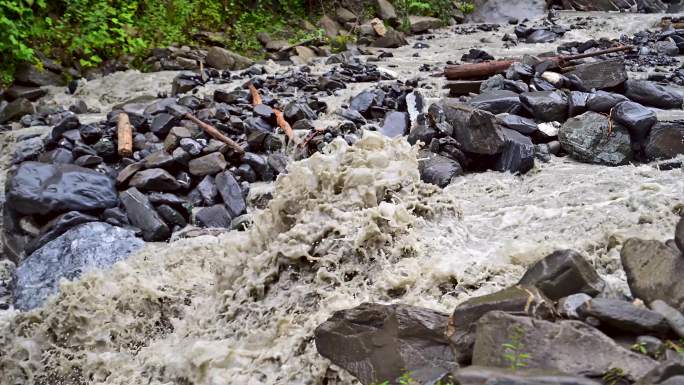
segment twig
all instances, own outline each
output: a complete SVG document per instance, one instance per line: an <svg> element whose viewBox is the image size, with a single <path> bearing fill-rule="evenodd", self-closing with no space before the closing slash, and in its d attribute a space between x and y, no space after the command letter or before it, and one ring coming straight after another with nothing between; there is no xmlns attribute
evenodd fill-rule
<svg viewBox="0 0 684 385"><path fill-rule="evenodd" d="M222 133L217 129L211 125L204 122L187 112L184 116L186 119L190 120L195 123L201 128L209 135L214 138L226 144L239 154L243 154L245 152L240 145Z"/></svg>

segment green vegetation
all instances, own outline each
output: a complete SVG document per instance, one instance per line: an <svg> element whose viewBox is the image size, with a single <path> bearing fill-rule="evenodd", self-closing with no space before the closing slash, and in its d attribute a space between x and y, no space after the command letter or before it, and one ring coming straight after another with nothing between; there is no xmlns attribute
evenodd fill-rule
<svg viewBox="0 0 684 385"><path fill-rule="evenodd" d="M521 341L524 336L524 331L518 327L512 330L510 336L510 341L501 345L504 349L504 358L509 364L509 368L514 371L527 366L527 360L531 358L530 354L523 352L524 346Z"/></svg>
<svg viewBox="0 0 684 385"><path fill-rule="evenodd" d="M399 385L411 385L418 384L418 382L414 380L411 376L411 372L409 371L401 375L397 380ZM443 382L439 379L435 385L454 385L450 382ZM374 385L388 385L391 383L387 380L383 382L376 384L371 384Z"/></svg>
<svg viewBox="0 0 684 385"><path fill-rule="evenodd" d="M307 9L305 0L272 0L268 2L241 0L102 0L0 0L0 55L3 59L0 65L0 83L9 83L17 63L22 61L37 62L36 53L40 51L64 64L85 68L97 66L107 58L116 58L126 55L141 58L150 48L175 44L194 44L193 35L200 31L225 31L228 48L252 56L259 56L263 50L256 37L257 32L276 33L277 38L300 38L304 31L291 25L293 20L306 20Z"/></svg>
<svg viewBox="0 0 684 385"><path fill-rule="evenodd" d="M401 24L400 29L407 31L410 27L408 15L420 15L436 17L442 20L445 25L450 22L454 14L454 10L457 9L466 14L474 12L474 5L471 0L460 1L455 3L451 0L395 0L393 3L396 8Z"/></svg>
<svg viewBox="0 0 684 385"><path fill-rule="evenodd" d="M626 383L626 376L623 369L619 368L612 368L603 375L602 380L604 384L609 385L616 385Z"/></svg>

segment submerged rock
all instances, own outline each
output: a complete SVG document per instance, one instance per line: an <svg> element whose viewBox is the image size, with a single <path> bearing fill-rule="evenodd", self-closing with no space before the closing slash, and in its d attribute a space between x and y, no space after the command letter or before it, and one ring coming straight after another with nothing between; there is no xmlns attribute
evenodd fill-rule
<svg viewBox="0 0 684 385"><path fill-rule="evenodd" d="M573 158L583 162L615 166L627 163L631 159L633 154L628 130L617 123L613 123L610 135L611 124L606 116L590 111L576 117L570 118L561 128L559 132L559 140L564 150L568 152Z"/></svg>
<svg viewBox="0 0 684 385"><path fill-rule="evenodd" d="M59 285L59 281L63 278L70 280L76 279L82 274L91 270L107 268L141 248L145 243L141 240L136 238L132 231L99 222L95 222L81 225L71 229L59 237L49 242L25 259L17 269L16 308L23 310L28 310L38 307L51 295L57 293Z"/></svg>
<svg viewBox="0 0 684 385"><path fill-rule="evenodd" d="M394 380L407 372L433 368L449 371L454 365L454 357L445 334L447 319L446 315L427 309L404 305L385 305L370 303L364 303L352 309L337 311L326 321L317 327L314 333L316 346L319 353L353 374L364 385L379 383L388 379Z"/></svg>

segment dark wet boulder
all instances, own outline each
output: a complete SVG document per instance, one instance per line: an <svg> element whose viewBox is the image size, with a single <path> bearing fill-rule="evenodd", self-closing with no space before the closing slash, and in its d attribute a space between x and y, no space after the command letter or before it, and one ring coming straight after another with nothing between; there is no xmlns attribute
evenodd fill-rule
<svg viewBox="0 0 684 385"><path fill-rule="evenodd" d="M202 227L219 228L230 228L231 226L232 217L224 205L221 204L200 208L195 215L196 224Z"/></svg>
<svg viewBox="0 0 684 385"><path fill-rule="evenodd" d="M13 163L20 163L24 161L31 160L35 160L44 149L44 140L40 137L33 137L16 142L15 148L12 160Z"/></svg>
<svg viewBox="0 0 684 385"><path fill-rule="evenodd" d="M491 113L468 106L456 103L450 103L448 102L443 105L446 121L453 127L453 137L461 144L464 151L479 154L486 154L491 155L500 153L503 150L505 141L501 128L496 121L496 117Z"/></svg>
<svg viewBox="0 0 684 385"><path fill-rule="evenodd" d="M524 108L536 119L543 122L548 122L557 121L562 123L566 120L568 111L568 99L566 95L559 91L537 91L520 94L520 99Z"/></svg>
<svg viewBox="0 0 684 385"><path fill-rule="evenodd" d="M626 101L616 105L612 111L611 116L615 121L628 129L632 145L633 151L641 151L653 125L657 122L656 114L649 109L635 102Z"/></svg>
<svg viewBox="0 0 684 385"><path fill-rule="evenodd" d="M94 222L80 225L69 230L57 238L49 242L25 259L17 268L16 307L22 310L29 310L40 306L49 296L58 292L59 282L62 278L74 280L86 272L97 269L105 269L141 248L144 242L137 238L132 231L99 222Z"/></svg>
<svg viewBox="0 0 684 385"><path fill-rule="evenodd" d="M476 108L490 112L494 114L506 113L517 114L521 109L521 104L519 95L515 92L504 90L494 90L479 95L473 98L469 102L469 104Z"/></svg>
<svg viewBox="0 0 684 385"><path fill-rule="evenodd" d="M512 364L505 357L511 351L504 346L510 343L512 338L516 338L516 343L520 344L529 355L525 360L526 369L540 369L555 370L569 374L600 378L611 369L619 367L627 378L634 380L656 367L657 362L645 356L626 349L620 346L610 338L596 329L582 322L572 320L553 322L508 314L501 311L492 311L478 320L472 364L481 366L508 367Z"/></svg>
<svg viewBox="0 0 684 385"><path fill-rule="evenodd" d="M589 96L586 103L587 109L594 112L605 113L609 113L611 109L615 107L619 103L624 101L628 101L629 99L623 95L604 91L597 91Z"/></svg>
<svg viewBox="0 0 684 385"><path fill-rule="evenodd" d="M186 226L187 224L186 220L180 212L169 205L163 204L156 207L156 209L160 216L164 219L167 224L175 226L182 228Z"/></svg>
<svg viewBox="0 0 684 385"><path fill-rule="evenodd" d="M144 240L152 242L157 241L165 241L170 235L170 229L164 222L154 208L147 196L143 194L137 189L133 187L121 193L120 198L131 224L142 230L142 235Z"/></svg>
<svg viewBox="0 0 684 385"><path fill-rule="evenodd" d="M559 140L564 150L577 160L584 162L614 166L624 164L631 160L633 155L629 133L626 128L614 122L611 126L608 117L601 114L589 111L579 116L568 119L559 130Z"/></svg>
<svg viewBox="0 0 684 385"><path fill-rule="evenodd" d="M462 168L458 161L424 150L419 152L419 170L422 181L442 187L446 187L455 178L464 174L464 173Z"/></svg>
<svg viewBox="0 0 684 385"><path fill-rule="evenodd" d="M54 86L65 85L66 83L60 75L46 68L38 68L37 66L27 62L24 62L19 64L14 73L15 82L27 86Z"/></svg>
<svg viewBox="0 0 684 385"><path fill-rule="evenodd" d="M684 315L679 311L661 300L656 300L650 303L650 308L655 312L661 315L665 319L669 326L671 330L675 332L680 338L684 338Z"/></svg>
<svg viewBox="0 0 684 385"><path fill-rule="evenodd" d="M582 317L593 317L599 320L600 324L599 328L610 335L623 334L630 334L637 335L644 334L665 336L670 332L670 328L665 318L658 313L647 309L638 307L630 302L615 299L603 298L595 298L583 304L578 310L578 314Z"/></svg>
<svg viewBox="0 0 684 385"><path fill-rule="evenodd" d="M578 312L579 307L593 298L585 293L576 293L562 298L558 300L557 309L561 316L565 318L572 319L580 319Z"/></svg>
<svg viewBox="0 0 684 385"><path fill-rule="evenodd" d="M9 180L7 194L7 206L18 212L26 215L39 214L43 215L68 211L93 211L116 206L118 202L114 181L110 178L92 170L68 164L60 164L54 165L37 162L23 162Z"/></svg>
<svg viewBox="0 0 684 385"><path fill-rule="evenodd" d="M460 385L483 385L487 384L526 385L599 385L599 382L580 376L575 376L555 371L542 371L536 370L530 371L507 368L503 368L476 366L471 366L457 369L453 374L453 379Z"/></svg>
<svg viewBox="0 0 684 385"><path fill-rule="evenodd" d="M679 359L670 359L664 362L663 362L655 368L647 373L637 381L634 385L681 385L681 381L684 377L684 363Z"/></svg>
<svg viewBox="0 0 684 385"><path fill-rule="evenodd" d="M528 268L518 284L536 286L547 296L554 301L572 294L583 293L595 296L604 290L605 283L587 260L580 254L573 250L558 250L538 261Z"/></svg>
<svg viewBox="0 0 684 385"><path fill-rule="evenodd" d="M629 80L625 82L625 96L632 100L645 105L665 109L681 109L684 103L684 99L681 92L670 87L664 86L654 82L643 80Z"/></svg>
<svg viewBox="0 0 684 385"><path fill-rule="evenodd" d="M79 127L79 132L80 136L84 143L91 145L95 143L102 137L103 133L102 129L96 125L92 124L86 124Z"/></svg>
<svg viewBox="0 0 684 385"><path fill-rule="evenodd" d="M588 109L588 101L592 94L590 93L578 91L571 91L569 95L568 102L568 116L573 117L585 113Z"/></svg>
<svg viewBox="0 0 684 385"><path fill-rule="evenodd" d="M395 111L391 111L386 114L382 127L381 126L380 131L383 135L392 138L408 135L410 123L408 113L404 112Z"/></svg>
<svg viewBox="0 0 684 385"><path fill-rule="evenodd" d="M566 76L576 76L586 90L598 89L597 90L613 88L623 84L628 78L624 61L620 59L615 60L607 60L584 64L576 66L574 70L566 74Z"/></svg>
<svg viewBox="0 0 684 385"><path fill-rule="evenodd" d="M129 186L143 190L166 191L173 191L177 190L181 187L175 177L165 170L160 168L152 168L137 172L129 181Z"/></svg>
<svg viewBox="0 0 684 385"><path fill-rule="evenodd" d="M654 240L643 240L636 238L631 238L625 242L621 251L621 261L627 277L627 282L633 295L647 303L657 300L661 300L680 311L684 311L684 280L681 279L680 272L684 270L684 259L680 253L664 243Z"/></svg>
<svg viewBox="0 0 684 385"><path fill-rule="evenodd" d="M496 116L499 123L507 128L514 130L524 135L528 136L533 134L538 131L538 126L533 120L520 116L512 114L500 114Z"/></svg>
<svg viewBox="0 0 684 385"><path fill-rule="evenodd" d="M472 358L477 322L484 315L492 311L502 311L519 314L523 314L542 319L553 319L555 311L553 303L536 288L524 286L513 286L488 295L471 298L456 307L449 319L449 326L447 330L447 334L453 346L457 361L462 364L469 362Z"/></svg>
<svg viewBox="0 0 684 385"><path fill-rule="evenodd" d="M684 154L684 123L680 122L659 122L652 127L645 144L645 151L647 158L651 160L662 159L668 159L673 158L680 154Z"/></svg>
<svg viewBox="0 0 684 385"><path fill-rule="evenodd" d="M496 170L514 173L525 173L534 167L534 146L530 138L519 133L519 132L506 128L501 128L505 139L504 148L497 161L495 166Z"/></svg>
<svg viewBox="0 0 684 385"><path fill-rule="evenodd" d="M231 172L227 171L220 173L216 176L215 181L216 186L219 193L223 199L225 205L231 217L231 219L236 217L246 211L246 204L242 188Z"/></svg>
<svg viewBox="0 0 684 385"><path fill-rule="evenodd" d="M329 319L317 327L314 333L316 348L320 354L351 373L364 385L379 383L388 379L395 379L407 372L415 372L432 369L451 370L454 365L454 357L445 334L447 321L447 315L430 310L406 305L385 305L370 303L364 303L354 308L335 312Z"/></svg>
<svg viewBox="0 0 684 385"><path fill-rule="evenodd" d="M49 141L54 142L58 142L66 132L78 129L80 125L79 119L76 115L72 114L68 114L57 123L52 129L48 137ZM79 136L80 139L80 133Z"/></svg>

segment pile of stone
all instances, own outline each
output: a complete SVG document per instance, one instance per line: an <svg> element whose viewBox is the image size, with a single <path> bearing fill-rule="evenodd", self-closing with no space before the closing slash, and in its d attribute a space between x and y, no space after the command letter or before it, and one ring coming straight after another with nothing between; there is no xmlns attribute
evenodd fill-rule
<svg viewBox="0 0 684 385"><path fill-rule="evenodd" d="M181 95L144 102L131 101L118 106L107 115L107 120L88 124L81 123L77 115L67 111L53 116L57 121L46 136L19 137L7 186L7 202L4 208L5 253L17 262L76 225L98 221L129 229L147 241L163 241L188 224L210 228L239 228L245 223L246 197L251 183L272 180L284 170L290 158L284 147L292 141L277 121L276 111L281 111L284 119L294 130L306 132L314 127L312 122L328 107L320 98L346 87L346 83L392 79L373 65L351 60L333 68L319 76L313 76L307 68L291 70L283 74L253 77L242 87L229 91L218 88L211 98L200 99L190 92L196 86L210 82L219 83L232 79L265 73L256 65L238 75L207 68L202 75L185 71L174 78L174 87ZM123 112L133 127L132 154L122 154L118 149L118 123ZM221 133L238 144L237 149L209 133L188 115L214 127ZM255 104L247 85L253 86L260 98L259 104Z"/></svg>
<svg viewBox="0 0 684 385"><path fill-rule="evenodd" d="M571 250L558 250L530 266L517 285L488 295L472 298L458 305L450 315L427 309L399 304L389 305L366 303L354 308L336 312L315 330L315 342L319 353L352 374L363 384L383 383L406 383L407 376L418 384L451 383L465 385L491 383L545 385L554 384L577 385L606 383L679 384L684 378L684 370L679 353L684 332L684 287L678 273L684 262L684 218L677 227L674 241L664 243L633 238L624 243L621 256L634 299L615 295L583 255Z"/></svg>

